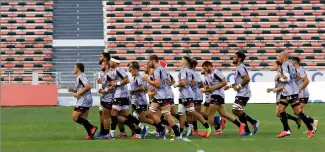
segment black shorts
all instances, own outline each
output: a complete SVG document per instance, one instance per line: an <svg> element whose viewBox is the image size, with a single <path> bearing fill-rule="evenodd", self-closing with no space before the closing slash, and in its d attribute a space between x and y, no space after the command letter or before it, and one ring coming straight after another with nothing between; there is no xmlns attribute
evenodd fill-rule
<svg viewBox="0 0 325 152"><path fill-rule="evenodd" d="M74 111L81 112L79 113L84 113L88 111L90 108L91 107L87 107L77 106L74 108Z"/></svg>
<svg viewBox="0 0 325 152"><path fill-rule="evenodd" d="M105 108L109 110L113 109L112 108L112 103L101 101L101 105Z"/></svg>
<svg viewBox="0 0 325 152"><path fill-rule="evenodd" d="M169 99L170 105L175 105L174 100L175 99L171 98Z"/></svg>
<svg viewBox="0 0 325 152"><path fill-rule="evenodd" d="M211 99L210 104L214 104L218 105L225 104L225 101L223 97L219 95L213 95L215 94L211 95Z"/></svg>
<svg viewBox="0 0 325 152"><path fill-rule="evenodd" d="M245 97L237 96L235 98L235 102L234 103L238 104L244 107L245 107L249 100L249 97Z"/></svg>
<svg viewBox="0 0 325 152"><path fill-rule="evenodd" d="M159 99L153 98L152 103L158 103L160 107L163 107L167 105L170 105L170 100L168 99Z"/></svg>
<svg viewBox="0 0 325 152"><path fill-rule="evenodd" d="M205 102L204 105L205 107L209 107L210 103Z"/></svg>
<svg viewBox="0 0 325 152"><path fill-rule="evenodd" d="M197 106L201 106L201 105L203 101L204 100L194 100L194 105Z"/></svg>
<svg viewBox="0 0 325 152"><path fill-rule="evenodd" d="M148 105L134 105L136 106L135 110L137 113L144 112L148 110Z"/></svg>
<svg viewBox="0 0 325 152"><path fill-rule="evenodd" d="M130 105L130 101L129 98L114 98L113 103L113 105L121 106Z"/></svg>
<svg viewBox="0 0 325 152"><path fill-rule="evenodd" d="M133 111L137 110L136 109L136 105L134 104L131 105Z"/></svg>
<svg viewBox="0 0 325 152"><path fill-rule="evenodd" d="M191 98L182 98L184 99L179 99L179 104L184 104L182 105L186 106L190 104L193 103L193 99Z"/></svg>
<svg viewBox="0 0 325 152"><path fill-rule="evenodd" d="M298 94L293 94L295 95L285 96L281 95L280 99L285 100L287 100L289 104L295 103L295 102L299 101Z"/></svg>
<svg viewBox="0 0 325 152"><path fill-rule="evenodd" d="M309 98L308 97L306 98L301 98L299 99L300 103L307 104L308 104Z"/></svg>

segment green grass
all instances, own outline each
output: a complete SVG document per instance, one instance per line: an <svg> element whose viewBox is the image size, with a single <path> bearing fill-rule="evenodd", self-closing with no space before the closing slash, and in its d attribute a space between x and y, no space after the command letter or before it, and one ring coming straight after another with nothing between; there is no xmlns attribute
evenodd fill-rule
<svg viewBox="0 0 325 152"><path fill-rule="evenodd" d="M302 133L306 130L305 126L298 130L295 123L290 122L293 134L287 138L281 139L274 138L283 129L279 119L275 115L275 104L249 104L247 108L247 113L253 117L261 121L260 130L257 134L250 137L240 137L235 126L228 122L227 126L222 135L218 136L213 135L210 139L206 139L195 136L190 137L191 142L162 140L157 140L149 136L145 140L117 139L115 141L103 140L86 141L83 127L73 122L71 116L73 107L24 107L2 108L1 133L1 151L8 152L108 152L112 151L131 152L194 152L201 148L206 152L249 152L258 151L263 152L267 151L280 152L320 152L325 150L325 129L322 127L325 126L324 113L325 104L309 104L306 109L307 114L319 120L320 121L318 130L313 139L307 139L307 136ZM91 109L90 116L90 122L97 125L99 123L97 107ZM291 107L287 111L292 112ZM230 104L228 108L230 112ZM150 127L151 131L154 128Z"/></svg>

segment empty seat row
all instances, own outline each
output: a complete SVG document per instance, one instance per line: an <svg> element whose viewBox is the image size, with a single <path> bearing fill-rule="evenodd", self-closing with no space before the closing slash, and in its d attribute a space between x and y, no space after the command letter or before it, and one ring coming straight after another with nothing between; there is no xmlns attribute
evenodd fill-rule
<svg viewBox="0 0 325 152"><path fill-rule="evenodd" d="M3 26L2 24L1 29L2 30L36 30L34 29L39 30L43 29L52 30L53 28L53 26L51 25L35 25L37 26L33 25L13 25Z"/></svg>
<svg viewBox="0 0 325 152"><path fill-rule="evenodd" d="M21 17L28 18L52 18L53 16L53 14L18 14L14 13L6 14L2 13L1 16L3 18L17 18Z"/></svg>
<svg viewBox="0 0 325 152"><path fill-rule="evenodd" d="M1 24L13 24L17 23L21 24L32 23L51 23L52 25L53 21L52 19L1 19ZM25 26L27 26L26 24Z"/></svg>
<svg viewBox="0 0 325 152"><path fill-rule="evenodd" d="M53 8L49 7L41 8L23 8L25 7L18 8L13 7L9 8L1 8L0 10L2 13L5 12L53 12Z"/></svg>
<svg viewBox="0 0 325 152"><path fill-rule="evenodd" d="M144 22L149 23L166 23L187 22L205 22L209 23L216 22L321 22L325 21L325 17L309 17L305 16L307 17L290 17L270 18L146 18L140 19L136 18L120 19L115 19L109 18L107 19L107 23L140 23ZM44 20L42 21L47 23L52 22L52 20ZM8 21L3 21L6 22L10 22ZM12 22L16 22L14 21L9 21Z"/></svg>
<svg viewBox="0 0 325 152"><path fill-rule="evenodd" d="M30 1L32 2L2 2L0 3L2 7L5 6L25 6L23 7L30 6L44 6L42 7L47 6L52 6L54 5L53 1L39 2L34 2Z"/></svg>
<svg viewBox="0 0 325 152"><path fill-rule="evenodd" d="M1 48L51 48L54 47L50 44L1 44Z"/></svg>
<svg viewBox="0 0 325 152"><path fill-rule="evenodd" d="M5 49L1 49L1 55L52 55L53 53L52 51L48 50L13 50Z"/></svg>
<svg viewBox="0 0 325 152"><path fill-rule="evenodd" d="M51 73L51 71L49 70L2 70L4 71L0 71L0 74L3 75L10 75L8 74L13 75L29 75L33 73L34 72L36 72L41 75L50 75Z"/></svg>
<svg viewBox="0 0 325 152"><path fill-rule="evenodd" d="M301 12L252 12L224 13L215 13L211 12L201 13L110 13L106 14L106 17L112 17L116 18L123 17L213 17L232 16L237 16L235 17L242 16L324 16L325 12L303 12L299 11ZM22 16L25 14L17 14L17 16ZM13 16L15 15L11 14L9 15ZM3 16L7 17L8 15L7 16L3 15Z"/></svg>
<svg viewBox="0 0 325 152"><path fill-rule="evenodd" d="M325 30L321 29L316 30L314 29L288 30L277 30L279 29L271 30L255 30L251 29L253 30L171 30L139 30L133 31L135 30L121 31L117 31L111 30L107 32L107 35L166 35L189 34L193 35L194 34L317 34L315 33L324 34ZM9 34L10 33L6 34L9 35ZM12 35L17 35L15 34L14 34Z"/></svg>
<svg viewBox="0 0 325 152"><path fill-rule="evenodd" d="M1 81L32 81L33 79L31 76L27 77L15 77L9 76L11 77L7 76L3 76L2 78L1 76ZM49 82L53 81L53 78L49 76L45 76L43 77L41 76L37 79L40 81L49 81Z"/></svg>
<svg viewBox="0 0 325 152"><path fill-rule="evenodd" d="M293 23L295 24L289 23L278 23L264 24L266 23L260 24L262 23L256 24L258 23L250 24L244 24L246 23L240 24L226 24L222 23L218 24L185 24L181 25L175 24L169 25L171 24L165 25L152 25L148 24L144 25L138 25L134 24L130 25L110 25L105 28L110 29L212 29L231 28L229 29L238 28L325 28L325 24L319 24L315 22L316 23L301 24L303 23Z"/></svg>
<svg viewBox="0 0 325 152"><path fill-rule="evenodd" d="M147 6L141 7L135 6L137 7L109 7L105 10L109 12L116 11L120 12L125 11L160 11L162 12L173 11L171 12L180 11L178 12L187 11L191 12L196 11L291 11L295 10L299 11L306 10L312 10L316 11L321 10L325 10L325 6L305 6L299 7L301 6L296 7L292 6L254 6L248 7L244 6L240 7L233 6L235 7L222 7L218 6L212 7L199 7L201 6L193 7L149 7Z"/></svg>
<svg viewBox="0 0 325 152"><path fill-rule="evenodd" d="M232 49L234 50L228 49L222 49L218 50L212 49L130 49L126 50L122 49L117 49L109 50L111 54L123 54L121 55L127 54L131 54L129 55L136 54L145 54L143 53L150 54L178 54L212 54L216 55L232 53L236 53L237 51L241 51L247 53L263 54L264 55L267 53L280 53L284 51L288 52L289 53L298 53L304 55L302 54L315 53L321 53L325 54L325 49L300 48L290 49L285 49L277 48L275 49Z"/></svg>
<svg viewBox="0 0 325 152"><path fill-rule="evenodd" d="M11 57L7 57L5 58L1 58L1 61L12 62L19 61L17 62L30 61L52 61L52 58L51 57L47 58L39 57L14 57L16 58Z"/></svg>
<svg viewBox="0 0 325 152"><path fill-rule="evenodd" d="M256 43L109 43L107 44L107 48L117 48L124 47L128 48L145 47L176 47L174 48L180 47L184 47L186 48L191 47L195 47L195 48L199 47L203 48L212 47L227 47L225 48L232 47L325 47L325 42L277 42L269 43L271 42L263 43L258 42Z"/></svg>
<svg viewBox="0 0 325 152"><path fill-rule="evenodd" d="M25 38L27 37L23 38L8 37L6 38L1 38L1 42L5 43L18 42L25 42L29 43L36 42L43 42L48 43L53 41L53 39L48 37L31 37Z"/></svg>
<svg viewBox="0 0 325 152"><path fill-rule="evenodd" d="M48 68L52 68L52 64L45 64L39 63L31 64L15 63L4 63L6 64L1 64L1 68L41 68L39 69Z"/></svg>
<svg viewBox="0 0 325 152"><path fill-rule="evenodd" d="M30 32L22 31L1 31L1 35L3 36L7 36L20 35L53 35L53 32L51 31L35 31L37 32L29 31Z"/></svg>
<svg viewBox="0 0 325 152"><path fill-rule="evenodd" d="M268 35L262 36L252 36L246 35L248 36L186 36L182 37L174 36L169 36L161 37L162 36L151 37L153 36L145 37L136 36L132 37L111 37L107 38L107 41L112 41L112 42L116 41L120 42L131 41L144 41L159 42L172 41L170 42L187 41L197 42L208 41L217 41L238 40L325 40L325 36L266 36Z"/></svg>
<svg viewBox="0 0 325 152"><path fill-rule="evenodd" d="M239 4L325 4L325 1L323 0L287 0L281 1L267 0L249 1L245 0L229 1L222 1L218 0L220 1L142 1L144 2L138 1L110 1L106 2L106 5L220 5Z"/></svg>

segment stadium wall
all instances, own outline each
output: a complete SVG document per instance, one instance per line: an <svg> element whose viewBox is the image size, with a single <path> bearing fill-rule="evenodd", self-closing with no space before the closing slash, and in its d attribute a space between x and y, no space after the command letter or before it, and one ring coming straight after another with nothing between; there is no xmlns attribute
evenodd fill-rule
<svg viewBox="0 0 325 152"><path fill-rule="evenodd" d="M57 106L58 102L58 96L57 85L1 85L1 106Z"/></svg>

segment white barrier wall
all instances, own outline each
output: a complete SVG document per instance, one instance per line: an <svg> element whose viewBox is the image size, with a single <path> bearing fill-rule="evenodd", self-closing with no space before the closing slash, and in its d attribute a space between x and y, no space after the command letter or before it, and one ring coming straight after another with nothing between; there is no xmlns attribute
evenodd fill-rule
<svg viewBox="0 0 325 152"><path fill-rule="evenodd" d="M275 94L266 92L266 89L274 87L274 82L273 82L276 72L268 71L263 72L259 71L255 72L249 72L251 79L250 85L252 92L252 97L248 103L275 103ZM325 86L325 71L308 71L307 74L310 80L308 87L310 94L309 102L315 102L320 103L325 102L325 89L321 89ZM66 106L70 106L75 104L76 100L72 97L59 97L59 105ZM231 89L231 90L226 91L225 99L226 103L233 103L235 98L236 92ZM228 79L228 83L233 83L233 72L224 72L224 76ZM175 103L178 103L178 99L179 93L178 89L173 88L175 96ZM99 96L94 96L94 105L99 105ZM170 72L177 82L178 81L177 72ZM67 92L65 89L60 92ZM128 76L131 77L131 75Z"/></svg>

